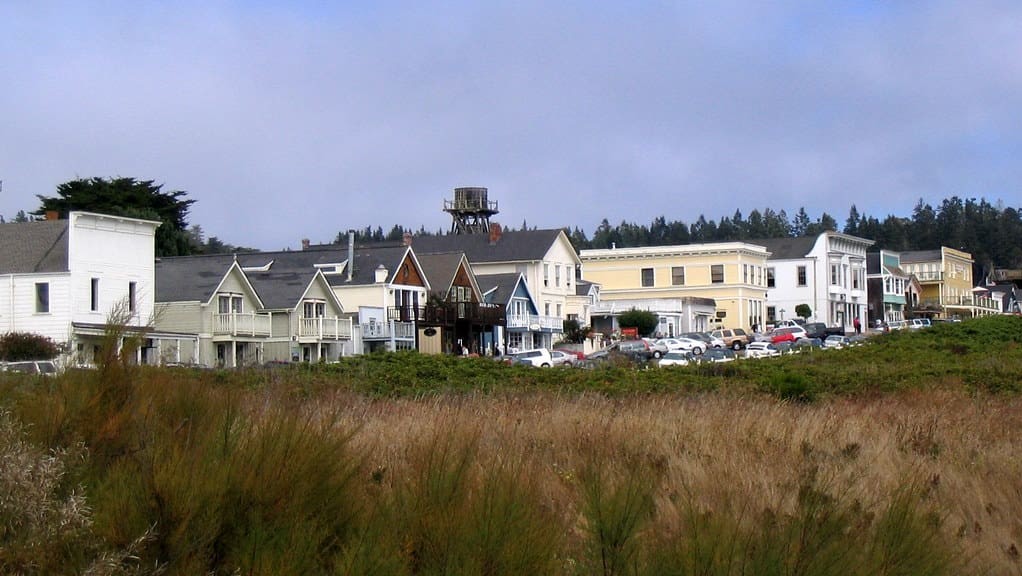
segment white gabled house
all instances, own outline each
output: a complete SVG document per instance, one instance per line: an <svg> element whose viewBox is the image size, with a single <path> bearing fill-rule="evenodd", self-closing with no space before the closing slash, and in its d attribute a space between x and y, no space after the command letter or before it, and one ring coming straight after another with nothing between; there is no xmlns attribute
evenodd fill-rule
<svg viewBox="0 0 1022 576"><path fill-rule="evenodd" d="M117 317L124 322L126 331L136 333L147 330L153 317L155 232L160 222L86 212L69 212L67 219L57 219L56 213L50 213L45 221L0 224L0 328L0 332L28 332L45 336L59 344L71 361L90 363L98 353L111 317ZM138 361L147 361L148 348L138 351Z"/></svg>
<svg viewBox="0 0 1022 576"><path fill-rule="evenodd" d="M177 334L181 337L175 342L161 341L160 356L163 362L179 362L221 367L236 367L272 361L331 361L353 353L351 320L345 314L322 271L297 252L273 252L163 258L157 264L157 306L156 325L164 334Z"/></svg>
<svg viewBox="0 0 1022 576"><path fill-rule="evenodd" d="M854 328L854 319L858 318L863 327L868 326L867 250L875 241L832 231L826 231L816 236L772 239L750 240L745 242L765 246L770 254L767 263L767 322L797 318L796 309L800 304L807 304L811 310L810 320L824 323L831 327L841 327L850 333Z"/></svg>
<svg viewBox="0 0 1022 576"><path fill-rule="evenodd" d="M430 285L415 254L409 246L354 246L354 240L350 239L347 253L335 246L324 246L303 250L302 254L318 255L324 263L329 262L329 270L326 276L333 292L357 321L355 348L356 353L386 350L417 350L417 326L421 316L420 311L427 301Z"/></svg>

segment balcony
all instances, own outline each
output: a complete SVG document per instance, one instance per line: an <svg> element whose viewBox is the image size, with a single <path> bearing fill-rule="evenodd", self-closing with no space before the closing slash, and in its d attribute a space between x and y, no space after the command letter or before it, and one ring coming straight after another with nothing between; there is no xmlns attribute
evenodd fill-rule
<svg viewBox="0 0 1022 576"><path fill-rule="evenodd" d="M251 313L218 313L213 315L213 336L236 336L267 337L271 336L271 320L269 314Z"/></svg>
<svg viewBox="0 0 1022 576"><path fill-rule="evenodd" d="M512 314L507 316L507 328L512 329L528 329L532 331L542 331L563 332L563 319L555 316L547 316L527 314Z"/></svg>
<svg viewBox="0 0 1022 576"><path fill-rule="evenodd" d="M916 277L920 282L938 282L942 281L943 277L943 271L921 271L914 273Z"/></svg>
<svg viewBox="0 0 1022 576"><path fill-rule="evenodd" d="M415 324L410 322L395 322L389 323L384 323L376 322L364 323L360 325L363 340L388 340L392 339L401 340L414 340L415 334Z"/></svg>
<svg viewBox="0 0 1022 576"><path fill-rule="evenodd" d="M469 302L444 302L415 307L410 306L400 307L393 307L388 309L388 319L403 322L416 322L424 325L441 326L453 326L456 321L465 321L482 325L504 325L505 306L497 304L489 304Z"/></svg>
<svg viewBox="0 0 1022 576"><path fill-rule="evenodd" d="M298 335L300 339L332 340L351 339L352 333L352 323L350 319L335 317L300 317L298 323Z"/></svg>
<svg viewBox="0 0 1022 576"><path fill-rule="evenodd" d="M1000 304L997 300L987 297L967 295L960 296L948 299L947 305L953 307L959 307L974 308L978 314L1000 313Z"/></svg>

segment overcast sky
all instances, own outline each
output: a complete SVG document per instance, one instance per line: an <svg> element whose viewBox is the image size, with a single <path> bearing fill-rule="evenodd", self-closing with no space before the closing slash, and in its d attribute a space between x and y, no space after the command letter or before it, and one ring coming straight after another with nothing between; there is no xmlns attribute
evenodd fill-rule
<svg viewBox="0 0 1022 576"><path fill-rule="evenodd" d="M933 204L953 195L1022 204L1022 1L981 1L571 2L413 2L143 1L72 2L6 0L0 7L0 215L38 208L37 194L54 195L57 184L76 178L125 176L154 180L195 200L189 222L229 243L272 250L331 240L341 230L369 226L447 229L451 221L441 207L458 186L485 186L501 210L494 219L510 226L580 227L590 236L602 219L648 224L656 216L688 222L769 207L792 214L803 205L814 219L824 210L843 223L851 203L870 216L909 215L919 198Z"/></svg>

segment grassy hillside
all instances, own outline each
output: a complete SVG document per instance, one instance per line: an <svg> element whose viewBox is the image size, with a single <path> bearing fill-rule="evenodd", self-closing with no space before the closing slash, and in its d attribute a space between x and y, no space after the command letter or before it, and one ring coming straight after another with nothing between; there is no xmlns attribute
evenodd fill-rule
<svg viewBox="0 0 1022 576"><path fill-rule="evenodd" d="M1016 392L1021 373L1022 320L999 317L878 338L861 348L721 365L665 369L545 370L507 367L488 360L394 354L356 358L337 365L236 372L143 369L119 364L50 380L0 376L0 573L204 574L1019 574L1022 531L1022 413Z"/></svg>

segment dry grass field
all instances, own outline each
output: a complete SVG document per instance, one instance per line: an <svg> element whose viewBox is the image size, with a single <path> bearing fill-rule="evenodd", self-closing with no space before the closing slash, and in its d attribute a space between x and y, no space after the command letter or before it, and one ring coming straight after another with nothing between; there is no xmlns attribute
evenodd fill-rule
<svg viewBox="0 0 1022 576"><path fill-rule="evenodd" d="M609 399L598 395L559 397L547 393L381 401L340 395L328 401L329 410L355 430L352 442L359 452L370 455L366 468L385 471L387 483L420 473L423 455L432 453L438 444L471 449L475 475L497 465L512 465L562 528L566 549L581 550L586 524L579 474L596 465L610 483L627 483L630 476L648 485L655 509L638 533L687 537L686 514L724 515L736 524L722 529L721 556L755 529L763 515L798 516L799 494L809 485L844 505L861 507L864 518L878 519L898 498L907 498L926 521L939 521L939 538L929 543L935 556L954 564L950 573L1022 574L1018 549L1022 542L1022 406L1015 397L976 396L952 391L927 391L887 395L869 399L835 399L813 404L793 404L762 397L730 397L719 394L687 396L663 395ZM856 573L847 566L828 573ZM864 561L850 554L841 561Z"/></svg>
<svg viewBox="0 0 1022 576"><path fill-rule="evenodd" d="M684 369L539 370L499 365L491 361L392 355L357 358L343 365L247 371L206 371L140 368L114 361L97 371L69 372L55 379L0 374L0 574L194 574L308 574L801 575L1022 574L1022 412L1017 385L1022 379L1022 331L1019 319L1009 318L881 340L860 349Z"/></svg>

